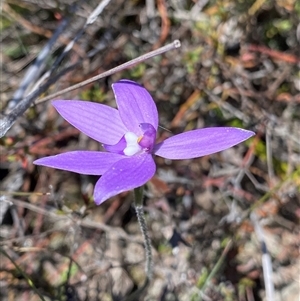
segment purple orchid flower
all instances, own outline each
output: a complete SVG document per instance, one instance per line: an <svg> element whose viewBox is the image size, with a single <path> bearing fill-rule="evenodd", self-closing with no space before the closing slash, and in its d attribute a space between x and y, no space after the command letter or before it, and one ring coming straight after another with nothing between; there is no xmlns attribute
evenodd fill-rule
<svg viewBox="0 0 300 301"><path fill-rule="evenodd" d="M102 175L95 186L94 193L95 204L99 205L111 197L123 192L142 186L154 176L156 169L153 154L169 159L190 159L215 153L224 150L244 141L254 135L253 132L242 129L230 127L208 128L193 130L170 137L160 143L155 144L158 125L158 112L154 102L147 90L135 82L127 80L122 80L113 84L112 88L117 102L118 110L108 106L96 103L74 100L57 100L52 103L61 116L82 132L103 144L105 151L73 151L35 160L34 164L90 175Z"/></svg>

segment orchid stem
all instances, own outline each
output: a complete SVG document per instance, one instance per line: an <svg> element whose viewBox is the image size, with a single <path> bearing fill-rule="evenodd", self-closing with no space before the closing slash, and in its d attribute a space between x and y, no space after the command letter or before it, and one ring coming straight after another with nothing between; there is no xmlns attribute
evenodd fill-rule
<svg viewBox="0 0 300 301"><path fill-rule="evenodd" d="M146 256L146 275L147 277L146 282L148 282L152 277L152 260L151 243L145 218L143 207L143 186L142 186L135 189L134 188L135 202L135 209L137 217L143 237L144 241L145 250Z"/></svg>

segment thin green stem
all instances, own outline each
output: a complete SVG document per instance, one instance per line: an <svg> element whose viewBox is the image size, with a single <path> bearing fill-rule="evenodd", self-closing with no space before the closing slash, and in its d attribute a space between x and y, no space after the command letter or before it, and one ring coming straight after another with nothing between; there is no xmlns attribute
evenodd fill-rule
<svg viewBox="0 0 300 301"><path fill-rule="evenodd" d="M33 282L27 275L15 262L3 248L0 248L0 253L1 253L9 259L13 264L17 270L24 278L27 282L28 284L40 298L42 301L46 301L45 299L39 291L35 286Z"/></svg>
<svg viewBox="0 0 300 301"><path fill-rule="evenodd" d="M226 246L223 251L215 266L214 266L212 270L206 279L206 280L201 289L199 293L200 293L200 300L202 300L202 295L204 294L205 290L214 276L218 273L222 266L225 260L226 256L231 248L233 243L232 239L230 239L226 245Z"/></svg>
<svg viewBox="0 0 300 301"><path fill-rule="evenodd" d="M143 186L139 187L134 189L134 204L137 217L143 237L145 249L146 259L146 263L145 267L146 273L146 279L143 285L133 293L127 297L124 301L133 301L140 300L141 297L143 293L147 287L152 277L152 262L151 241L148 232L148 230L145 218L143 207Z"/></svg>
<svg viewBox="0 0 300 301"><path fill-rule="evenodd" d="M147 280L150 280L152 277L152 260L151 243L145 218L143 207L143 187L139 187L134 190L135 198L135 209L142 234L143 236L145 249L146 257L146 268L145 266L146 272Z"/></svg>

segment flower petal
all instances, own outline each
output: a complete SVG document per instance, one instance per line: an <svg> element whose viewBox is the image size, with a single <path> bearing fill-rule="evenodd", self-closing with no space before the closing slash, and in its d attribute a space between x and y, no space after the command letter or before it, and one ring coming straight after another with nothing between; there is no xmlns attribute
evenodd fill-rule
<svg viewBox="0 0 300 301"><path fill-rule="evenodd" d="M127 131L126 128L121 120L118 110L105 105L91 102L75 100L57 100L52 102L53 105L62 117L75 127L88 136L102 143L109 144L116 144Z"/></svg>
<svg viewBox="0 0 300 301"><path fill-rule="evenodd" d="M154 161L151 155L144 153L143 154L125 158L117 162L100 178L96 184L94 194L94 199L96 204L99 205L111 197L116 195L122 192L130 190L143 185L152 178L155 172L156 168Z"/></svg>
<svg viewBox="0 0 300 301"><path fill-rule="evenodd" d="M94 151L72 151L53 156L51 156L39 159L33 162L34 164L39 165L65 170L82 174L93 175L101 175L107 171L110 167L118 161L124 158L125 156L113 153Z"/></svg>
<svg viewBox="0 0 300 301"><path fill-rule="evenodd" d="M122 80L112 85L121 119L129 131L133 132L138 135L142 134L139 124L144 123L150 123L157 131L158 123L158 114L156 106L151 96L148 91L137 83L132 81L126 80Z"/></svg>
<svg viewBox="0 0 300 301"><path fill-rule="evenodd" d="M228 127L212 128L207 128L189 131L181 134L176 135L167 139L161 143L156 145L154 149L154 153L159 156L169 159L189 159L203 156L215 153L226 149L246 140L256 133L242 129Z"/></svg>

